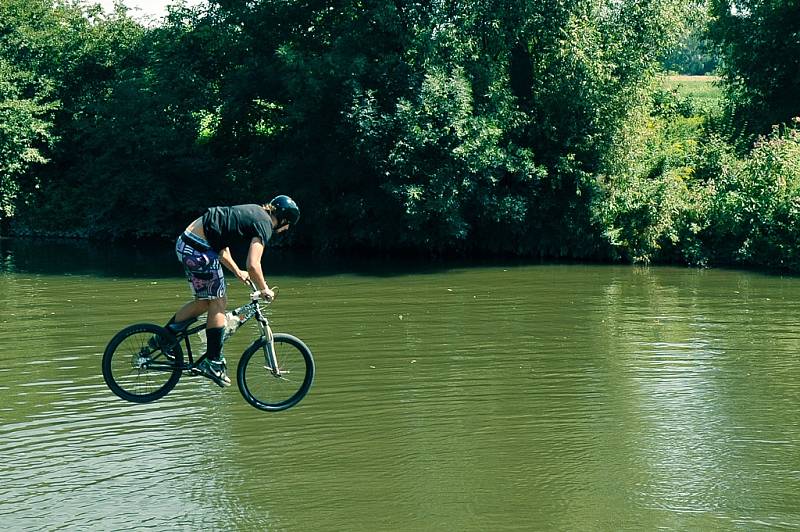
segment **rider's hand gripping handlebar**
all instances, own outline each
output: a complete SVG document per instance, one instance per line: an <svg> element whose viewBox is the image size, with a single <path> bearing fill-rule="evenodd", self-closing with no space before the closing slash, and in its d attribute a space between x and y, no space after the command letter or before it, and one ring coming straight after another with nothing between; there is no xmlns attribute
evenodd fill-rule
<svg viewBox="0 0 800 532"><path fill-rule="evenodd" d="M258 290L254 283L248 278L247 283L253 292L251 292L250 297L252 301L256 301L262 298L265 302L270 303L272 302L273 298L269 298L263 297L262 292ZM273 293L277 287L273 287Z"/></svg>

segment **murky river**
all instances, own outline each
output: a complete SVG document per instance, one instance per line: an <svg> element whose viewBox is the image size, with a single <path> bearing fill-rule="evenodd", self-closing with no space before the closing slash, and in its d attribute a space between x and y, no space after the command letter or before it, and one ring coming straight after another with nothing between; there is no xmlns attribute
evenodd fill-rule
<svg viewBox="0 0 800 532"><path fill-rule="evenodd" d="M249 406L234 387L223 390L204 379L184 377L166 398L147 405L128 404L114 396L103 382L99 362L108 339L125 325L142 321L165 322L189 294L168 248L153 255L138 250L123 256L85 245L0 242L0 529L19 530L438 530L752 530L800 527L800 279L735 271L571 265L419 266L335 266L270 258L268 281L281 287L271 318L275 330L294 333L312 347L318 373L310 394L297 406L283 413L264 413ZM234 366L256 331L248 325L225 345L229 365ZM246 299L245 287L231 288L232 304Z"/></svg>

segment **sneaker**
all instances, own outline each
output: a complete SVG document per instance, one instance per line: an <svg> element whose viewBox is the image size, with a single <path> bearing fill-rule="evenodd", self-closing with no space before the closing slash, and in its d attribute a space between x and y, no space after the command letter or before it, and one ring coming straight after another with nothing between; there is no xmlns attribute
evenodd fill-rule
<svg viewBox="0 0 800 532"><path fill-rule="evenodd" d="M212 360L208 358L204 358L198 365L197 368L200 373L212 380L221 387L226 387L231 385L231 381L227 375L226 370L226 366L224 359L218 360Z"/></svg>

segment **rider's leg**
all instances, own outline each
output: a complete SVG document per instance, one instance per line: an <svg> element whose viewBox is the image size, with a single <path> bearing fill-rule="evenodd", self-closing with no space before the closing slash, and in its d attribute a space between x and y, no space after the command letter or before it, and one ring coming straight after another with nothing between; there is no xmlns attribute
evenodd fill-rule
<svg viewBox="0 0 800 532"><path fill-rule="evenodd" d="M227 304L227 296L223 296L213 299L205 300L208 306L207 310L208 314L208 328L219 327L224 327L225 323L225 317L224 315Z"/></svg>
<svg viewBox="0 0 800 532"><path fill-rule="evenodd" d="M187 303L176 312L169 320L164 327L176 332L184 328L189 321L208 311L209 301L207 300L197 300L197 299ZM178 326L174 326L177 322Z"/></svg>
<svg viewBox="0 0 800 532"><path fill-rule="evenodd" d="M225 287L224 276L218 253L209 248L206 242L201 242L202 246L198 246L196 241L188 243L183 237L179 237L176 243L175 251L178 258L182 264L195 299L185 304L170 320L167 325L174 323L180 324L196 317L208 311L214 299L225 295ZM208 327L216 326L212 323L210 313Z"/></svg>
<svg viewBox="0 0 800 532"><path fill-rule="evenodd" d="M227 300L224 296L219 298L208 300L208 318L206 331L206 335L208 342L208 347L207 354L209 359L214 360L220 360L222 351L223 335L225 323L225 318L224 314L227 303Z"/></svg>
<svg viewBox="0 0 800 532"><path fill-rule="evenodd" d="M196 317L204 313L209 311L210 300L202 299L196 299L187 303L177 311L168 324L175 323L179 323Z"/></svg>
<svg viewBox="0 0 800 532"><path fill-rule="evenodd" d="M226 374L225 367L221 362L221 355L225 318L224 314L227 301L225 297L226 286L219 255L207 243L194 240L188 244L182 236L176 242L176 254L183 265L195 299L182 307L173 318L179 323L197 316L204 312L208 313L206 330L207 346L207 357L197 365L200 371L221 386L230 386L231 382Z"/></svg>
<svg viewBox="0 0 800 532"><path fill-rule="evenodd" d="M208 324L206 329L207 347L205 365L201 365L201 369L206 375L211 377L219 386L230 386L231 382L226 373L225 367L222 361L222 349L225 319L224 313L227 301L224 295L220 297L209 301L208 318Z"/></svg>

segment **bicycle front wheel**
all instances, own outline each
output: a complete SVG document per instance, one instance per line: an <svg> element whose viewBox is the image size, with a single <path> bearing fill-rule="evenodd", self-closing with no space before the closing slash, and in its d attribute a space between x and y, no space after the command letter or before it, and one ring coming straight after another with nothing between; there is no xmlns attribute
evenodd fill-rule
<svg viewBox="0 0 800 532"><path fill-rule="evenodd" d="M262 338L253 343L243 354L237 367L237 380L240 391L246 400L254 407L267 411L279 411L287 409L295 405L308 393L313 381L315 370L314 361L310 350L302 341L292 335L278 333L273 335L275 352L279 367L279 372L273 371L266 358L266 339Z"/></svg>
<svg viewBox="0 0 800 532"><path fill-rule="evenodd" d="M137 324L125 328L113 337L106 348L102 362L102 371L105 381L113 393L125 400L138 403L144 403L154 401L162 397L174 388L180 378L183 355L181 347L174 335L164 328L153 324Z"/></svg>

